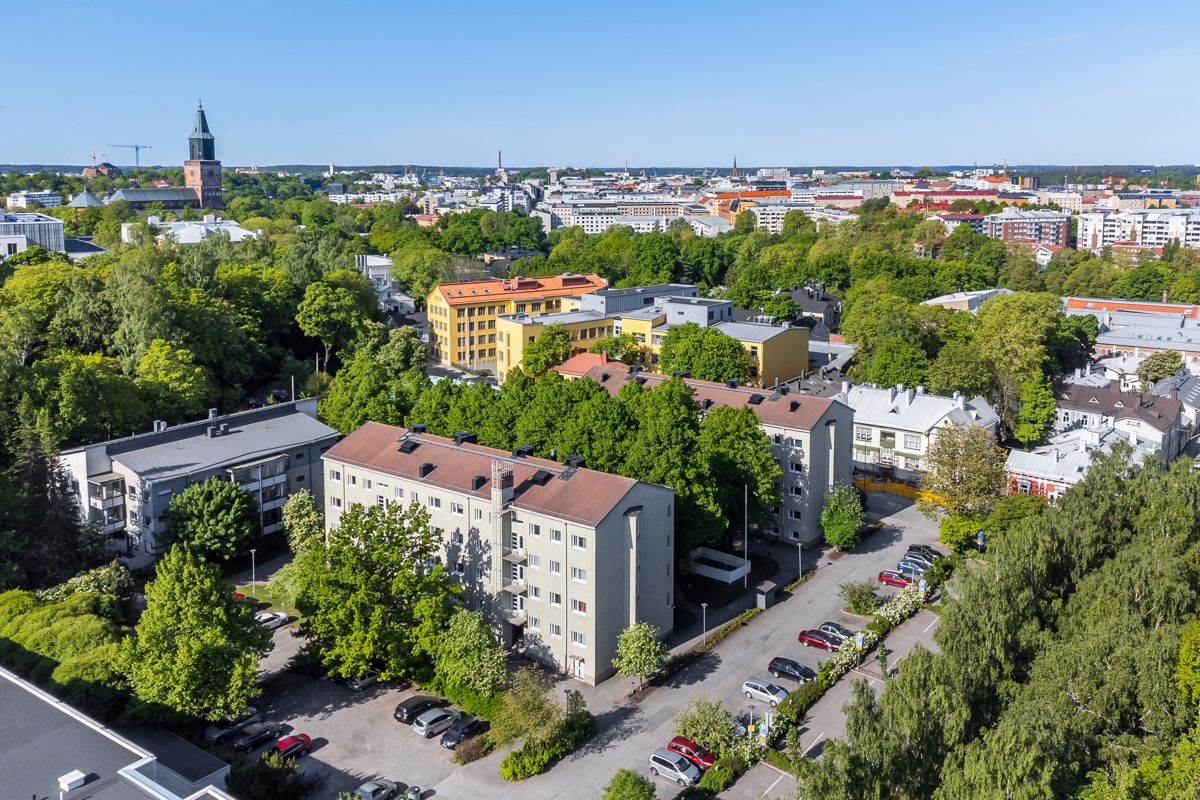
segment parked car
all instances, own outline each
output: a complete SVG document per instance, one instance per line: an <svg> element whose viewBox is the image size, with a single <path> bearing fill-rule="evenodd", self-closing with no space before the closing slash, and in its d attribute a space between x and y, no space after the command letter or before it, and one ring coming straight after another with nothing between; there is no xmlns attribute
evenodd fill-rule
<svg viewBox="0 0 1200 800"><path fill-rule="evenodd" d="M254 618L256 622L269 630L278 628L286 624L289 618L288 614L284 612L260 612L255 614Z"/></svg>
<svg viewBox="0 0 1200 800"><path fill-rule="evenodd" d="M791 659L780 657L775 657L770 662L768 668L771 675L776 678L786 677L801 683L807 682L815 678L815 673L810 669Z"/></svg>
<svg viewBox="0 0 1200 800"><path fill-rule="evenodd" d="M929 567L922 563L909 559L903 559L896 564L897 570L905 574L916 576L922 575Z"/></svg>
<svg viewBox="0 0 1200 800"><path fill-rule="evenodd" d="M379 779L362 783L353 793L355 800L391 800L396 797L399 788L396 782Z"/></svg>
<svg viewBox="0 0 1200 800"><path fill-rule="evenodd" d="M916 551L909 551L903 556L904 560L912 561L919 564L923 564L927 569L932 567L935 559L922 552Z"/></svg>
<svg viewBox="0 0 1200 800"><path fill-rule="evenodd" d="M815 647L823 649L830 652L835 652L840 645L825 634L818 630L812 629L801 631L798 635L798 641L806 647Z"/></svg>
<svg viewBox="0 0 1200 800"><path fill-rule="evenodd" d="M421 800L423 791L418 785L409 785L404 794L405 800Z"/></svg>
<svg viewBox="0 0 1200 800"><path fill-rule="evenodd" d="M250 723L231 741L231 748L243 752L249 752L259 746L277 738L281 731L281 725L270 723Z"/></svg>
<svg viewBox="0 0 1200 800"><path fill-rule="evenodd" d="M762 678L752 677L744 682L742 689L744 695L749 699L757 699L767 703L773 708L789 696L786 690Z"/></svg>
<svg viewBox="0 0 1200 800"><path fill-rule="evenodd" d="M446 701L430 696L416 695L403 701L397 705L393 715L395 719L405 724L411 724L420 715L433 708L438 708L446 705Z"/></svg>
<svg viewBox="0 0 1200 800"><path fill-rule="evenodd" d="M452 710L444 708L437 708L426 711L413 722L413 731L425 738L430 738L445 731L453 725L458 718L458 713Z"/></svg>
<svg viewBox="0 0 1200 800"><path fill-rule="evenodd" d="M681 755L670 751L665 748L658 748L650 757L650 771L652 775L666 777L674 781L681 787L696 783L701 778L701 770L694 764Z"/></svg>
<svg viewBox="0 0 1200 800"><path fill-rule="evenodd" d="M207 728L205 732L205 739L211 742L221 743L238 733L252 723L262 722L257 708L249 707L240 715L224 719L211 724Z"/></svg>
<svg viewBox="0 0 1200 800"><path fill-rule="evenodd" d="M913 544L908 547L908 553L922 553L930 559L934 560L946 557L945 554L929 545L917 544Z"/></svg>
<svg viewBox="0 0 1200 800"><path fill-rule="evenodd" d="M482 721L470 714L461 714L457 719L443 734L440 741L441 746L451 750L465 740L481 732L483 725Z"/></svg>
<svg viewBox="0 0 1200 800"><path fill-rule="evenodd" d="M879 573L878 580L881 584L898 587L906 587L912 583L912 578L894 570L884 570Z"/></svg>
<svg viewBox="0 0 1200 800"><path fill-rule="evenodd" d="M295 758L303 755L308 752L312 742L311 737L305 733L300 733L281 738L275 743L274 748L277 754L282 758Z"/></svg>
<svg viewBox="0 0 1200 800"><path fill-rule="evenodd" d="M368 669L357 677L346 681L347 687L356 692L360 692L378 682L380 675L380 671L372 669Z"/></svg>
<svg viewBox="0 0 1200 800"><path fill-rule="evenodd" d="M818 630L828 638L839 645L844 641L853 637L855 633L852 629L832 621L825 621L819 626Z"/></svg>
<svg viewBox="0 0 1200 800"><path fill-rule="evenodd" d="M686 737L675 736L668 744L666 749L674 753L681 755L690 762L702 770L706 770L713 766L716 759L715 755Z"/></svg>

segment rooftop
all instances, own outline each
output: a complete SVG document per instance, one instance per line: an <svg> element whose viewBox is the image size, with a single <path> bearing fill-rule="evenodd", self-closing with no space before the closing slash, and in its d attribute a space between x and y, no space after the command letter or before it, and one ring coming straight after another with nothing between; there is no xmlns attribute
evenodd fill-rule
<svg viewBox="0 0 1200 800"><path fill-rule="evenodd" d="M64 225L62 221L52 216L35 212L0 212L0 223L35 224L44 224L48 223L58 225Z"/></svg>
<svg viewBox="0 0 1200 800"><path fill-rule="evenodd" d="M720 322L714 326L717 330L740 341L765 342L789 331L795 329L787 325L776 326L762 323L744 322Z"/></svg>
<svg viewBox="0 0 1200 800"><path fill-rule="evenodd" d="M594 367L609 364L613 364L622 367L626 366L620 362L610 361L605 353L580 352L572 356L557 366L553 368L557 373L574 377L581 377Z"/></svg>
<svg viewBox="0 0 1200 800"><path fill-rule="evenodd" d="M549 459L515 456L510 452L468 443L456 444L455 440L375 422L367 422L328 451L324 459L365 468L482 498L490 497L492 486L492 465L498 463L512 469L514 492L513 507L534 511L595 528L640 481L583 467L575 469ZM399 446L400 441L416 442L416 448L404 453ZM550 478L541 483L533 479L540 473L549 473ZM434 468L422 478L422 467L430 464Z"/></svg>
<svg viewBox="0 0 1200 800"><path fill-rule="evenodd" d="M894 387L878 387L866 385L854 385L847 394L847 403L854 409L856 423L892 427L919 432L927 432L947 421L953 424L964 424L992 428L999 422L998 415L982 396L969 399L957 394L949 397L929 394L921 387L907 389L902 385Z"/></svg>
<svg viewBox="0 0 1200 800"><path fill-rule="evenodd" d="M1118 385L1112 384L1102 387L1074 384L1060 385L1055 387L1056 404L1061 408L1072 409L1111 416L1115 419L1135 418L1145 422L1159 431L1169 431L1180 418L1181 406L1180 401L1172 397L1146 394L1141 395L1121 391Z"/></svg>
<svg viewBox="0 0 1200 800"><path fill-rule="evenodd" d="M607 287L607 280L595 274L565 274L556 276L502 279L496 278L456 283L444 283L435 288L431 294L440 294L446 303L452 306L462 304L485 302L490 299L521 299L559 296L584 293Z"/></svg>
<svg viewBox="0 0 1200 800"><path fill-rule="evenodd" d="M536 324L544 326L555 324L570 324L603 320L605 315L597 311L578 310L541 314L518 313L503 315L499 318L523 324Z"/></svg>

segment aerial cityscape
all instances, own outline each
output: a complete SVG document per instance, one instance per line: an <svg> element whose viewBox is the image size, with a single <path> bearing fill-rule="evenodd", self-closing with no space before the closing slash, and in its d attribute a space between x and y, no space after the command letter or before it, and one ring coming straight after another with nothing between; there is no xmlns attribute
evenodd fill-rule
<svg viewBox="0 0 1200 800"><path fill-rule="evenodd" d="M580 6L334 7L302 1L284 10L269 2L203 19L181 5L67 3L54 61L22 44L38 96L0 100L0 720L0 798L82 800L459 800L470 798L662 800L1195 800L1200 797L1200 183L1193 5L1167 2L1153 21L1114 3L1029 5L1024 28L999 32L981 10L945 4L611 6L622 32ZM198 59L118 103L79 86L128 85L130 57L97 59L96 31ZM50 8L31 4L0 11L13 30L50 31ZM1063 66L1089 64L1100 90Z"/></svg>

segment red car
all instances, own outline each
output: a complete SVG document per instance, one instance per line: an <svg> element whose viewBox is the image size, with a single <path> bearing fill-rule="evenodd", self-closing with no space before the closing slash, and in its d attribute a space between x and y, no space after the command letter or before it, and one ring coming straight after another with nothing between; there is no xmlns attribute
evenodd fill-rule
<svg viewBox="0 0 1200 800"><path fill-rule="evenodd" d="M838 651L839 645L829 637L820 631L813 629L801 631L798 635L798 641L806 647L817 647L832 652Z"/></svg>
<svg viewBox="0 0 1200 800"><path fill-rule="evenodd" d="M702 770L708 770L715 762L715 755L686 738L681 736L675 736L668 744L666 749L682 756Z"/></svg>
<svg viewBox="0 0 1200 800"><path fill-rule="evenodd" d="M289 758L302 756L307 752L312 742L311 737L306 734L301 733L285 737L280 739L274 744L274 748L277 754L283 758Z"/></svg>
<svg viewBox="0 0 1200 800"><path fill-rule="evenodd" d="M909 585L913 582L912 577L894 570L884 570L879 573L878 580L881 584L903 588Z"/></svg>

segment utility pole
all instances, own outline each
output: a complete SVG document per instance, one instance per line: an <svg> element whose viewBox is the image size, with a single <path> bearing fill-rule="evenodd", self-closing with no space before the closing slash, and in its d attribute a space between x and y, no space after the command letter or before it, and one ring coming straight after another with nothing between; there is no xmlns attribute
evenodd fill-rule
<svg viewBox="0 0 1200 800"><path fill-rule="evenodd" d="M744 543L743 556L747 566L749 565L748 550L748 484L744 484L744 523L743 527L744 539ZM748 580L749 570L743 575L744 588L748 588Z"/></svg>

